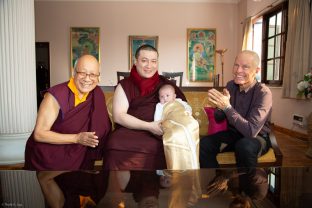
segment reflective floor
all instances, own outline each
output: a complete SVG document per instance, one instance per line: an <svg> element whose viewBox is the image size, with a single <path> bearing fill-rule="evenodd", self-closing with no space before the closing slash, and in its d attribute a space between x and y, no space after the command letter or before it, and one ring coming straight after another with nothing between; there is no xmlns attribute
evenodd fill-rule
<svg viewBox="0 0 312 208"><path fill-rule="evenodd" d="M59 200L59 196L64 196L62 203L66 207L101 207L105 208L142 207L168 207L172 208L195 207L245 207L271 207L286 207L295 208L312 207L312 167L288 167L290 168L242 169L204 169L193 171L171 171L167 170L155 171L115 171L107 172L103 171L71 172L63 173L54 179L60 190L49 192L48 196L53 202ZM48 207L48 203L41 189L35 172L19 170L1 170L0 175L0 197L1 207L29 207L33 208Z"/></svg>

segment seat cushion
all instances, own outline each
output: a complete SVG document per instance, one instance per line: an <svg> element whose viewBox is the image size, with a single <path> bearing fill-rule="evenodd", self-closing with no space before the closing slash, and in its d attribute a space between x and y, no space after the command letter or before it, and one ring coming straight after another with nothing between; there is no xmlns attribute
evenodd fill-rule
<svg viewBox="0 0 312 208"><path fill-rule="evenodd" d="M217 160L219 164L236 164L236 160L235 157L234 152L225 152L223 153L219 153L217 156ZM272 148L270 148L267 153L258 158L258 163L275 162L276 162L276 158L274 152Z"/></svg>
<svg viewBox="0 0 312 208"><path fill-rule="evenodd" d="M209 124L208 125L208 135L214 134L221 131L226 131L227 129L227 121L225 118L223 121L219 122L217 122L215 118L214 113L216 110L216 108L210 107L204 107L204 109L207 115Z"/></svg>

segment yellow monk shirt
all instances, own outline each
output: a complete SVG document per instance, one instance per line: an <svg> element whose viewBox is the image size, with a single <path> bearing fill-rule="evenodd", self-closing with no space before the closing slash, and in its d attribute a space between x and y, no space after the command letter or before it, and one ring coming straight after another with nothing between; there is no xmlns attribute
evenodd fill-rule
<svg viewBox="0 0 312 208"><path fill-rule="evenodd" d="M75 99L75 105L74 105L75 107L81 103L85 101L86 101L86 99L89 93L84 94L82 98L79 97L79 95L78 91L74 82L74 80L72 77L69 81L68 86L73 93L74 93Z"/></svg>

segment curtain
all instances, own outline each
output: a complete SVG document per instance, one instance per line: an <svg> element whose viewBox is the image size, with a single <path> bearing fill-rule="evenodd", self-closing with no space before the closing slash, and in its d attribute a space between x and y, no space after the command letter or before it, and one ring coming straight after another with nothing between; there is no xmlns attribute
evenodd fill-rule
<svg viewBox="0 0 312 208"><path fill-rule="evenodd" d="M283 97L296 98L297 92L297 82L303 79L304 74L308 73L310 66L309 67L310 58L311 32L311 5L309 1L295 0L289 0L288 15L288 29L286 46L285 63L284 67L283 86Z"/></svg>
<svg viewBox="0 0 312 208"><path fill-rule="evenodd" d="M242 50L252 50L252 17L249 17L245 19L243 28L244 32L242 48Z"/></svg>

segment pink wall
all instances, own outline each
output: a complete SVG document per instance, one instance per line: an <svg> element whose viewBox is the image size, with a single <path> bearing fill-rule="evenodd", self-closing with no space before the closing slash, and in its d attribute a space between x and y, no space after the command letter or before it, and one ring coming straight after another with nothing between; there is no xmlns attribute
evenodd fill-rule
<svg viewBox="0 0 312 208"><path fill-rule="evenodd" d="M108 2L35 2L36 41L46 41L50 42L51 65L51 83L52 85L68 80L69 76L70 61L70 27L85 26L90 26L100 27L100 55L102 72L100 85L115 85L117 81L115 70L127 71L129 54L128 49L128 35L159 35L159 41L158 48L160 53L159 62L159 71L181 71L185 72L183 83L184 86L206 86L209 84L201 83L189 83L186 78L186 44L187 28L216 28L217 34L217 48L228 48L228 52L225 55L225 82L231 79L231 69L235 55L239 49L238 42L238 32L241 26L238 22L237 11L237 3L171 3L163 2L157 3L147 2L143 3L133 2L132 3L122 2L116 3ZM217 73L221 73L221 66L219 56L216 60Z"/></svg>
<svg viewBox="0 0 312 208"><path fill-rule="evenodd" d="M228 48L225 57L225 83L232 78L231 72L232 66L236 53L241 50L242 32L242 22L245 17L256 14L275 0L265 0L258 2L246 0L240 0L239 3L154 3L148 2L144 3L126 2L113 3L105 2L35 2L36 41L50 41L51 67L51 86L69 79L70 58L69 45L70 27L85 26L100 27L100 53L102 73L100 85L116 85L116 70L124 71L128 70L128 35L159 35L159 71L186 71L186 28L217 28L217 48ZM281 88L271 88L274 97L272 121L279 126L305 133L305 129L297 128L292 125L292 115L296 113L306 117L311 112L311 101L304 101L282 98ZM183 86L205 86L205 83L189 83L184 75ZM216 60L217 73L221 73L221 66L219 56Z"/></svg>

